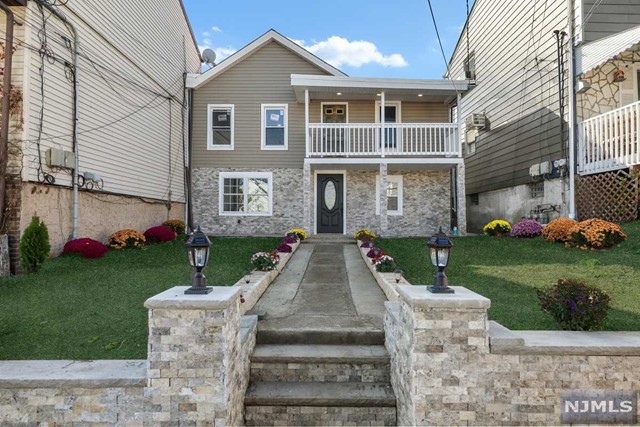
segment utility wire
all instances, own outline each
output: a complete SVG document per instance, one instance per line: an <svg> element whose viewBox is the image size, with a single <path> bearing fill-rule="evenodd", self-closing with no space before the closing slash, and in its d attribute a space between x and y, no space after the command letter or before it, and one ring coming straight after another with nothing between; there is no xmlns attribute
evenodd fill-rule
<svg viewBox="0 0 640 427"><path fill-rule="evenodd" d="M447 75L449 76L452 83L455 91L459 96L460 93L456 87L455 82L451 77L449 65L444 51L436 21L431 2L431 0L428 0L429 9L439 45L443 60L445 64L447 71Z"/></svg>

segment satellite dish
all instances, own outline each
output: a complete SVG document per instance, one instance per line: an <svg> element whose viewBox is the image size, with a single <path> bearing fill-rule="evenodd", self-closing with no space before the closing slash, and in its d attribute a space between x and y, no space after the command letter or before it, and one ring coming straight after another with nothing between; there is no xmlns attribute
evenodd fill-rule
<svg viewBox="0 0 640 427"><path fill-rule="evenodd" d="M211 49L207 48L202 53L202 58L204 63L205 63L211 67L215 66L216 53Z"/></svg>

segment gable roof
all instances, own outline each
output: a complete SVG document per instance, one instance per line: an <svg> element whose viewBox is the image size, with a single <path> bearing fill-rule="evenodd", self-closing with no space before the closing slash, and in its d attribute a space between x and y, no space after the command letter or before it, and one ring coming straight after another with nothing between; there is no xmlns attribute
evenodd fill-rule
<svg viewBox="0 0 640 427"><path fill-rule="evenodd" d="M291 40L274 30L271 29L206 72L195 76L191 76L187 80L187 87L196 89L235 65L261 48L272 41L275 41L292 52L321 69L334 76L346 76L346 74L321 59Z"/></svg>

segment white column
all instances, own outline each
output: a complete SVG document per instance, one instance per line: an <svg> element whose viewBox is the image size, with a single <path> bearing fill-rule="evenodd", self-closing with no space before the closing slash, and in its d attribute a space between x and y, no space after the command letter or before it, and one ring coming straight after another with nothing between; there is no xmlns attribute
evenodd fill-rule
<svg viewBox="0 0 640 427"><path fill-rule="evenodd" d="M380 137L381 145L381 157L385 157L386 136L385 125L385 92L381 90L381 97L380 110L379 115L380 113L381 133L381 139Z"/></svg>
<svg viewBox="0 0 640 427"><path fill-rule="evenodd" d="M380 231L383 236L386 236L388 229L388 223L387 208L388 204L387 197L387 163L380 163L379 169L380 179L380 192L379 196L380 212Z"/></svg>
<svg viewBox="0 0 640 427"><path fill-rule="evenodd" d="M309 90L305 88L305 139L306 153L306 157L308 157L311 150L310 144L309 125Z"/></svg>

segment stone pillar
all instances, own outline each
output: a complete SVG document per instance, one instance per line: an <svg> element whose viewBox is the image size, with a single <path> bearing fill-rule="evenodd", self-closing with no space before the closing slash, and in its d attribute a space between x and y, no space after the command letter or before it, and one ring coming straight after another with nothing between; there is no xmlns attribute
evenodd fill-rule
<svg viewBox="0 0 640 427"><path fill-rule="evenodd" d="M380 163L379 169L380 181L380 192L379 196L380 216L380 233L384 236L386 236L388 229L388 225L387 208L388 204L387 199L387 172L388 168L387 163Z"/></svg>
<svg viewBox="0 0 640 427"><path fill-rule="evenodd" d="M243 392L238 384L239 379L235 371L240 344L239 335L240 326L239 303L240 287L214 287L213 292L207 295L184 295L185 286L177 286L147 300L144 305L149 311L148 378L145 392L150 400L151 421L156 422L169 422L182 425L191 424L196 425L224 426L243 425Z"/></svg>
<svg viewBox="0 0 640 427"><path fill-rule="evenodd" d="M458 205L457 214L458 228L460 235L465 235L467 231L466 206L465 171L465 167L464 163L457 165L457 207Z"/></svg>
<svg viewBox="0 0 640 427"><path fill-rule="evenodd" d="M488 323L487 314L490 304L490 300L465 288L456 286L454 294L433 294L427 291L425 286L414 286L400 285L398 291L400 296L399 309L395 320L386 319L385 325L386 344L391 357L391 381L398 398L398 425L464 425L475 420L474 408L477 397L484 398L485 391L477 384L478 376L466 375L465 372L480 372L485 355L489 352ZM394 316L388 313L387 318Z"/></svg>
<svg viewBox="0 0 640 427"><path fill-rule="evenodd" d="M305 162L303 168L303 222L302 227L310 236L312 232L311 227L312 196L312 191L311 172L309 163Z"/></svg>

